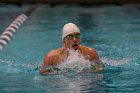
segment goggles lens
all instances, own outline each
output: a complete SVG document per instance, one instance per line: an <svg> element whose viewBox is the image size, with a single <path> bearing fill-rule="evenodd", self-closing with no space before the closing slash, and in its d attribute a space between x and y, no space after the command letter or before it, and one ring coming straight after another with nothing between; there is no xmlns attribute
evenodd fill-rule
<svg viewBox="0 0 140 93"><path fill-rule="evenodd" d="M75 36L76 38L80 38L80 34L75 34L77 35L72 36L74 35L69 35L65 37L70 40Z"/></svg>
<svg viewBox="0 0 140 93"><path fill-rule="evenodd" d="M80 38L80 34L76 34L75 36L76 38Z"/></svg>

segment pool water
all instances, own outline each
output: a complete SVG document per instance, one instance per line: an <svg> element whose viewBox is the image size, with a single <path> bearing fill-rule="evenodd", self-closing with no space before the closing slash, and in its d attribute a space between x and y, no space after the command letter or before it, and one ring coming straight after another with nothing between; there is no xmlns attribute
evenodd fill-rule
<svg viewBox="0 0 140 93"><path fill-rule="evenodd" d="M134 5L125 5L119 6L115 5L101 6L81 6L76 4L74 5L61 5L53 7L49 7L48 5L39 5L38 7L17 31L14 35L11 41L5 47L0 53L0 92L3 93L52 93L83 93L81 92L90 93L125 93L140 93L140 51L140 10ZM58 48L62 46L61 35L61 30L64 24L69 22L74 22L80 27L81 31L81 44L84 45L95 48L98 52L101 60L105 65L106 69L103 73L87 73L79 75L72 75L68 76L64 75L42 76L38 73L38 68L41 64L46 54L50 51ZM0 33L2 33L7 26L19 15L25 11L30 5L24 5L20 7L15 6L11 5L0 5Z"/></svg>

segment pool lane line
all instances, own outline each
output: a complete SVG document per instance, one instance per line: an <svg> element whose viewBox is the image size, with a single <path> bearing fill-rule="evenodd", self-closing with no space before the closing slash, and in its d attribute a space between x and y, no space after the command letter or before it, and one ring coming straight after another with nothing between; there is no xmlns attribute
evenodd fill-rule
<svg viewBox="0 0 140 93"><path fill-rule="evenodd" d="M39 5L32 5L29 9L17 17L9 26L5 29L0 37L0 51L2 51L4 47L5 46L6 46L11 39L12 39L13 35L21 25L22 24L24 23L24 20L25 22L30 15L37 7Z"/></svg>

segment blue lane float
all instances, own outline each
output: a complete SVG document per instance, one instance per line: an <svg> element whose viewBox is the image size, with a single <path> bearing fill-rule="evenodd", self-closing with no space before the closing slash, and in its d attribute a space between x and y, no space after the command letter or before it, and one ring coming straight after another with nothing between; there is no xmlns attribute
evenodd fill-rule
<svg viewBox="0 0 140 93"><path fill-rule="evenodd" d="M32 5L26 12L20 15L6 28L0 37L0 51L2 51L4 47L5 46L6 46L11 39L12 39L13 35L21 25L23 22L24 24L24 20L25 22L29 16L37 7L37 5Z"/></svg>

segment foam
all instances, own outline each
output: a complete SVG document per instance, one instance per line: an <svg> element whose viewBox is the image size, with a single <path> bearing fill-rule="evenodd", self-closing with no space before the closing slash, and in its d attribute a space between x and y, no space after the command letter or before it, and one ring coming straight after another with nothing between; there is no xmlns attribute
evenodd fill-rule
<svg viewBox="0 0 140 93"><path fill-rule="evenodd" d="M90 68L91 66L91 62L90 61L85 59L83 55L79 54L79 52L72 49L67 50L69 51L69 55L65 62L63 62L57 66L57 67L63 71L67 69L71 70L72 72L72 70L78 72L76 71L81 71L86 68Z"/></svg>
<svg viewBox="0 0 140 93"><path fill-rule="evenodd" d="M118 60L109 59L105 57L101 59L103 63L104 63L111 66L117 66L121 65L128 64L131 59L129 58L117 59Z"/></svg>

